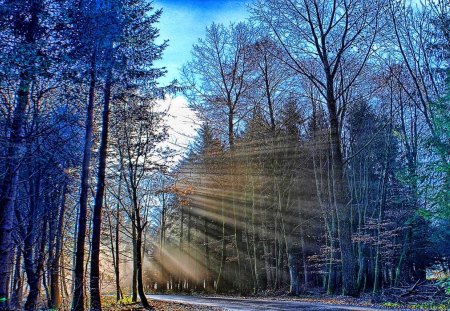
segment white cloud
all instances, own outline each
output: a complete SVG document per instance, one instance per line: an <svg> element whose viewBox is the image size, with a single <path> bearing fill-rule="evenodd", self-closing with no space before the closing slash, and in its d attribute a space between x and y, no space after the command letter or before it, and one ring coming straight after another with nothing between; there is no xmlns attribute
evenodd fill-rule
<svg viewBox="0 0 450 311"><path fill-rule="evenodd" d="M167 146L175 150L177 154L175 161L180 160L186 150L186 149L196 136L196 132L200 125L200 122L193 110L188 107L188 102L184 96L179 96L173 97L168 95L165 99L159 102L160 109L167 110L166 124L169 126L169 140L164 144Z"/></svg>

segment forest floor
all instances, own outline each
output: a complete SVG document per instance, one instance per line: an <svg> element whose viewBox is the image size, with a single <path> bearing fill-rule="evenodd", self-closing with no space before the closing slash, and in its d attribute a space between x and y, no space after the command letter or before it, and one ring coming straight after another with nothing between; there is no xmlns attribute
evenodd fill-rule
<svg viewBox="0 0 450 311"><path fill-rule="evenodd" d="M375 296L364 292L359 298L323 294L320 289L312 290L307 295L297 296L289 296L284 290L276 291L261 292L254 296L219 295L195 293L158 293L147 295L150 304L158 311L192 311L197 310L202 311L206 310L217 311L233 310L237 311L252 310L308 310L312 311L329 310L364 310L368 311L383 310L427 310L450 311L450 296L444 289L435 282L424 281L411 285L405 285L393 288L385 289ZM104 302L111 307L104 309L110 311L144 311L140 304L124 304L115 306L115 295L108 295L104 297ZM124 301L131 302L131 297L127 296Z"/></svg>
<svg viewBox="0 0 450 311"><path fill-rule="evenodd" d="M346 297L310 297L304 298L300 297L246 297L183 295L148 295L150 304L158 311L192 311L197 310L202 311L206 310L217 311L234 310L232 311L275 310L279 311L286 310L306 310L311 311L332 310L339 311L354 310L366 311L389 310L450 310L445 306L432 306L424 304L411 304L408 308L405 304L385 303L374 303L370 300L362 298L357 299ZM107 311L144 311L140 304L131 304L112 307Z"/></svg>
<svg viewBox="0 0 450 311"><path fill-rule="evenodd" d="M215 296L198 296L176 295L148 295L152 302L174 302L195 305L197 308L202 307L207 307L207 310L228 310L239 311L250 310L254 311L259 310L275 310L279 311L286 310L306 310L310 311L333 310L340 311L351 310L372 311L386 309L384 308L374 308L366 306L345 303L337 303L340 301L332 300L327 301L323 300L312 300L288 299L277 297L237 297ZM195 309L198 310L205 310L203 309Z"/></svg>
<svg viewBox="0 0 450 311"><path fill-rule="evenodd" d="M155 300L150 300L149 302L153 308L157 311L198 311L223 311L223 309L209 306L204 306L193 304L173 302L169 301ZM105 309L108 311L146 311L139 302L138 303L130 304L112 306Z"/></svg>

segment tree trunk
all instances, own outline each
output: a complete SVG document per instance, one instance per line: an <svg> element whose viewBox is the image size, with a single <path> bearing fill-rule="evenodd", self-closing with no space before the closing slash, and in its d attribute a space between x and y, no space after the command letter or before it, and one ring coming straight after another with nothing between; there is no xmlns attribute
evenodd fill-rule
<svg viewBox="0 0 450 311"><path fill-rule="evenodd" d="M34 266L33 257L30 252L27 252L25 259L25 263L27 276L27 280L29 287L29 293L23 310L28 310L32 311L36 310L38 297L39 297L41 276L43 275L45 256L46 235L47 221L44 216L41 237L37 261Z"/></svg>
<svg viewBox="0 0 450 311"><path fill-rule="evenodd" d="M119 226L120 224L120 203L118 200L116 207L116 216L115 239L115 247L113 247L115 252L114 257L115 261L115 265L114 269L115 273L116 291L116 301L120 301L123 297L120 284L120 253L119 249L120 239L120 230ZM120 169L118 192L118 196L120 199L122 187L122 165Z"/></svg>
<svg viewBox="0 0 450 311"><path fill-rule="evenodd" d="M356 264L352 244L351 209L351 205L347 197L347 189L344 176L344 164L341 149L341 142L339 130L339 124L335 97L333 87L333 79L327 78L327 105L329 114L330 128L330 141L332 164L332 180L333 198L331 198L335 206L337 217L337 221L338 235L341 254L342 272L342 295L358 296L359 292L357 286Z"/></svg>
<svg viewBox="0 0 450 311"><path fill-rule="evenodd" d="M255 188L253 176L252 179L252 216L251 215L252 223L252 227L253 247L253 251L254 271L254 275L255 281L254 286L254 290L253 291L256 295L258 291L260 286L259 281L259 264L257 246L257 238L258 236L256 220L256 213Z"/></svg>
<svg viewBox="0 0 450 311"><path fill-rule="evenodd" d="M305 236L304 231L302 226L300 226L300 240L302 252L303 275L303 281L304 283L303 290L306 291L308 287L308 267L306 255L306 251Z"/></svg>
<svg viewBox="0 0 450 311"><path fill-rule="evenodd" d="M120 284L120 261L119 240L120 242L119 236L120 232L119 227L119 223L117 223L116 225L115 240L115 261L116 259L115 272L116 292L116 300L119 301L121 300L123 296ZM119 222L119 216L120 218L119 210L118 208L117 211L117 221Z"/></svg>
<svg viewBox="0 0 450 311"><path fill-rule="evenodd" d="M224 274L226 259L226 248L225 227L224 206L224 202L222 198L221 204L222 232L222 239L221 256L219 272L217 278L216 290L219 294L224 288Z"/></svg>
<svg viewBox="0 0 450 311"><path fill-rule="evenodd" d="M193 267L192 262L191 251L192 253L191 244L191 225L192 211L190 208L188 211L187 236L187 239L188 247L187 251L190 256L188 258L188 265L191 267ZM189 282L188 285L188 287L190 283L193 283L192 277L190 275L188 281ZM195 269L193 272L193 275L195 275ZM190 288L185 288L188 289Z"/></svg>
<svg viewBox="0 0 450 311"><path fill-rule="evenodd" d="M80 197L79 201L80 205L78 219L78 230L76 244L74 279L74 290L72 302L72 311L84 311L84 266L85 244L87 220L88 193L89 191L89 167L91 155L91 150L93 126L94 105L95 97L96 75L96 55L94 51L91 59L90 78L89 96L87 109L85 131L84 149L81 173Z"/></svg>
<svg viewBox="0 0 450 311"><path fill-rule="evenodd" d="M167 284L166 273L164 265L163 267L164 256L163 251L165 236L165 231L166 223L165 225L166 213L166 204L165 195L166 194L162 193L162 204L161 219L159 249L159 263L161 278L161 282L162 280L163 284ZM164 183L163 186L164 188ZM165 288L168 289L170 288Z"/></svg>
<svg viewBox="0 0 450 311"><path fill-rule="evenodd" d="M234 147L234 111L232 107L232 103L230 101L229 105L228 122L228 140L230 148L231 151Z"/></svg>
<svg viewBox="0 0 450 311"><path fill-rule="evenodd" d="M271 254L268 243L269 236L267 232L267 228L266 226L267 224L264 217L261 228L261 233L263 248L264 265L266 274L266 289L271 289L273 284L273 280L271 266L270 262ZM266 211L263 211L264 215L265 215Z"/></svg>
<svg viewBox="0 0 450 311"><path fill-rule="evenodd" d="M59 277L60 267L60 263L62 247L64 219L65 209L65 201L67 189L67 185L65 181L62 192L61 203L58 218L58 224L56 236L55 248L54 257L51 264L50 281L50 297L49 308L52 309L58 310L61 304L60 283Z"/></svg>
<svg viewBox="0 0 450 311"><path fill-rule="evenodd" d="M205 274L204 279L205 277L205 283L204 287L208 292L211 288L210 279L210 272L211 268L210 265L210 261L209 242L208 219L205 214L204 219L204 234L205 254Z"/></svg>
<svg viewBox="0 0 450 311"><path fill-rule="evenodd" d="M290 284L290 288L289 290L290 294L297 295L299 294L299 286L298 269L296 257L291 246L288 250L288 264L289 270Z"/></svg>
<svg viewBox="0 0 450 311"><path fill-rule="evenodd" d="M19 155L22 143L22 135L23 127L26 121L26 111L29 101L29 95L33 72L32 64L30 68L25 68L20 74L20 79L17 92L17 103L14 109L13 114L9 138L7 142L6 155L3 179L0 186L0 310L9 310L9 286L12 261L11 254L13 247L12 233L14 224L14 208L17 186L19 163ZM30 1L27 13L31 13L29 20L20 23L20 27L26 26L24 34L25 42L29 47L33 46L36 41L36 35L39 30L39 14L42 9L42 3L39 1ZM30 65L33 59L29 59Z"/></svg>
<svg viewBox="0 0 450 311"><path fill-rule="evenodd" d="M331 221L330 219L331 224L328 225L329 244L330 250L328 268L327 294L334 294L336 290L336 279L337 271L335 262L336 260L335 256L337 247L336 246L335 236L337 236L336 220L335 212L331 209Z"/></svg>
<svg viewBox="0 0 450 311"><path fill-rule="evenodd" d="M137 238L136 242L137 260L137 287L140 299L143 306L145 308L148 310L153 310L153 309L149 304L145 295L145 294L143 286L143 275L142 254L142 232L143 228L137 228Z"/></svg>
<svg viewBox="0 0 450 311"><path fill-rule="evenodd" d="M133 207L132 216L132 237L133 257L133 266L132 287L132 302L137 302L137 264L138 266L137 259L137 246L136 244L137 238L136 217L136 213L134 208Z"/></svg>
<svg viewBox="0 0 450 311"><path fill-rule="evenodd" d="M181 208L180 227L180 232L179 249L180 255L183 254L184 234L184 209L182 204ZM179 269L178 274L178 290L182 290L183 274L182 276L183 273L181 269Z"/></svg>
<svg viewBox="0 0 450 311"><path fill-rule="evenodd" d="M10 307L13 309L20 309L22 305L23 299L23 279L21 274L22 270L22 251L20 246L17 246L16 255L15 265L14 269L13 288L12 287L13 294L11 298L11 302Z"/></svg>
<svg viewBox="0 0 450 311"><path fill-rule="evenodd" d="M111 95L112 77L112 64L109 64L109 71L106 79L104 93L104 100L102 120L102 127L101 140L99 150L99 160L96 195L94 204L93 219L92 241L91 256L90 285L91 305L91 311L101 311L100 282L100 251L101 233L102 215L103 201L105 189L105 182L106 166L108 141L110 104ZM109 50L110 54L112 53L110 45ZM110 59L112 55L109 55Z"/></svg>
<svg viewBox="0 0 450 311"><path fill-rule="evenodd" d="M384 209L386 202L386 187L388 180L388 168L389 164L388 159L388 151L390 140L388 139L387 145L385 151L386 152L382 177L381 193L381 197L378 214L377 225L377 240L375 258L374 278L373 293L375 293L379 290L381 282L381 248L382 223L384 216Z"/></svg>
<svg viewBox="0 0 450 311"><path fill-rule="evenodd" d="M21 73L19 87L17 93L17 104L14 110L9 141L8 140L7 154L4 177L1 184L0 201L0 310L9 310L9 284L11 267L11 263L10 253L13 247L12 232L14 224L14 204L16 195L19 161L19 153L22 142L22 129L25 122L25 111L29 100L28 96L30 87L30 76L26 73Z"/></svg>
<svg viewBox="0 0 450 311"><path fill-rule="evenodd" d="M234 240L236 249L237 265L237 279L236 277L239 293L242 294L243 292L243 288L242 286L245 279L243 275L243 268L242 251L243 247L242 242L242 230L238 224L238 219L237 210L237 206L235 198L235 193L234 184L233 182L232 191L232 204L234 223ZM234 174L231 175L234 176Z"/></svg>

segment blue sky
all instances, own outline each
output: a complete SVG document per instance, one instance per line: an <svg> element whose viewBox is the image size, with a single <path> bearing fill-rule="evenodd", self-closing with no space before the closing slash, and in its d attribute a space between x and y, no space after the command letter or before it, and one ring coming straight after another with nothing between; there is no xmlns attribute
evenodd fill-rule
<svg viewBox="0 0 450 311"><path fill-rule="evenodd" d="M190 58L190 53L192 46L199 38L204 36L206 27L214 22L227 24L231 22L236 22L245 20L248 16L246 5L250 0L224 0L220 1L208 0L155 0L154 4L156 8L163 8L163 14L160 21L157 26L160 30L160 39L169 39L169 46L163 54L163 59L157 62L157 66L165 66L169 72L165 78L159 81L164 84L178 77L179 68Z"/></svg>
<svg viewBox="0 0 450 311"><path fill-rule="evenodd" d="M169 39L169 45L163 54L163 58L154 64L159 67L166 67L168 71L167 75L159 80L161 85L167 85L171 80L179 78L179 70L190 58L191 46L205 35L205 28L213 22L227 24L234 22L244 21L248 16L246 5L252 0L224 0L220 1L208 0L154 0L154 8L163 8L163 14L157 26L160 30L160 40ZM176 150L178 155L175 159L179 160L186 151L186 147L191 143L199 126L199 121L194 112L188 106L186 99L181 95L174 96L167 96L165 100L161 101L161 109L168 110L167 123L170 127L168 145Z"/></svg>

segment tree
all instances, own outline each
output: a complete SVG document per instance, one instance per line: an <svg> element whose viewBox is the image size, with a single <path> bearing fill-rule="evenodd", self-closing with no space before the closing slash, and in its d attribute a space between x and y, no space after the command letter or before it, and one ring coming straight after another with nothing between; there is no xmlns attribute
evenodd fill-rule
<svg viewBox="0 0 450 311"><path fill-rule="evenodd" d="M77 231L76 248L74 275L74 291L72 301L72 311L84 311L84 269L85 245L87 222L87 216L88 198L90 167L92 138L93 132L94 108L97 77L97 61L99 32L97 27L101 12L100 12L96 2L87 0L88 1L80 1L73 14L74 23L77 27L74 36L74 41L80 44L81 49L73 54L79 57L85 62L81 64L81 68L87 71L89 78L88 100L86 110L85 133L82 165L81 166L79 207Z"/></svg>
<svg viewBox="0 0 450 311"><path fill-rule="evenodd" d="M352 242L351 215L347 187L344 176L344 158L342 152L341 128L348 102L345 94L358 82L372 52L375 38L378 33L378 19L382 6L378 1L327 1L309 0L307 1L260 1L253 8L253 13L263 24L269 28L271 33L277 40L286 53L285 63L299 74L303 76L311 82L318 91L326 104L330 131L330 147L332 166L332 174L333 186L330 190L337 213L337 223L342 265L342 290L345 295L358 296L358 289L356 285L356 263L354 259Z"/></svg>
<svg viewBox="0 0 450 311"><path fill-rule="evenodd" d="M35 66L37 65L37 50L26 48L31 46L39 39L38 34L42 25L40 19L40 14L42 10L42 5L36 1L32 1L28 7L25 2L20 3L24 9L23 11L17 10L7 11L15 4L7 2L2 4L3 8L2 13L2 24L9 28L10 33L16 34L20 39L19 46L23 46L25 53L17 56L22 58L27 65L23 66L20 71L17 88L17 98L12 115L7 143L6 160L4 168L6 173L1 180L0 207L0 263L1 267L0 274L0 307L3 309L8 309L8 286L11 268L11 260L10 255L13 244L12 237L14 210L14 202L16 194L19 160L22 141L22 133L25 120L25 111L27 107L31 81L36 72Z"/></svg>
<svg viewBox="0 0 450 311"><path fill-rule="evenodd" d="M183 81L187 88L186 94L190 101L190 105L198 112L203 120L207 120L210 124L214 124L214 130L218 130L221 134L226 135L229 146L233 148L236 132L236 128L248 109L245 102L245 98L251 90L251 69L249 61L251 54L250 44L251 36L251 29L243 23L227 26L219 24L213 24L206 29L206 39L199 39L199 43L193 46L192 60L185 65L182 70ZM211 114L211 108L218 108L221 114Z"/></svg>
<svg viewBox="0 0 450 311"><path fill-rule="evenodd" d="M112 95L114 58L113 44L119 40L121 33L118 14L121 10L120 4L112 0L110 3L106 2L99 9L106 23L99 25L104 31L105 38L102 45L103 49L100 53L104 54L104 58L102 64L102 68L105 73L105 81L103 93L102 129L99 150L99 158L97 182L93 215L93 222L91 250L90 287L91 303L90 309L94 311L101 310L100 283L100 273L99 268L102 216L103 202L105 191L105 182L108 140L109 126L110 104Z"/></svg>
<svg viewBox="0 0 450 311"><path fill-rule="evenodd" d="M137 101L134 97L134 102L129 102L124 98L121 106L117 111L116 117L121 121L117 126L117 149L119 156L119 160L123 169L123 176L129 201L131 205L131 210L126 211L131 220L132 230L134 269L136 274L137 290L142 303L145 308L150 308L144 292L143 281L143 256L142 252L143 248L143 233L149 222L152 198L150 186L150 180L155 172L165 167L151 157L156 156L164 157L158 161L164 160L165 153L158 149L158 144L166 139L167 134L165 127L161 127L163 114L155 111L155 103L153 99Z"/></svg>

